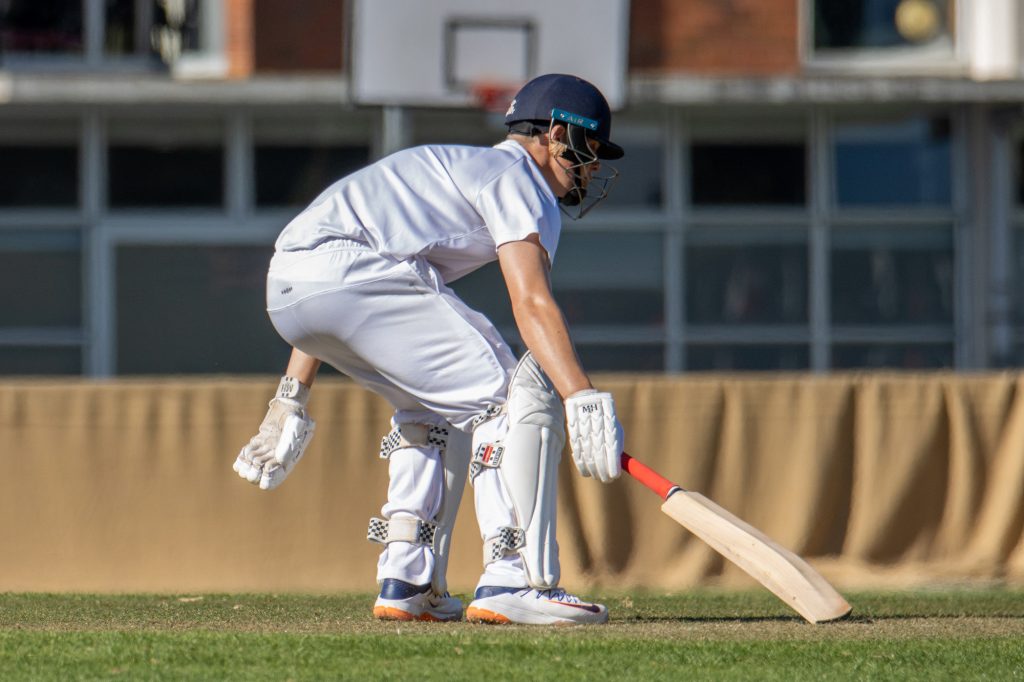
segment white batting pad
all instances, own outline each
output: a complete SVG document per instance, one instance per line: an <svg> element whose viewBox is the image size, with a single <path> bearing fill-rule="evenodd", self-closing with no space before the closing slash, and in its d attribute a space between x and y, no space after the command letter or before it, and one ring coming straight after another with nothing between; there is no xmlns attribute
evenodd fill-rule
<svg viewBox="0 0 1024 682"><path fill-rule="evenodd" d="M519 363L511 379L507 407L508 430L502 442L505 451L496 471L510 502L517 527L500 529L498 534L515 534L512 544L523 560L529 585L539 589L547 589L557 586L560 576L556 530L557 469L565 439L562 404L549 380L531 354L527 353ZM494 537L487 537L484 542L491 548L497 547ZM500 543L505 548L511 543Z"/></svg>

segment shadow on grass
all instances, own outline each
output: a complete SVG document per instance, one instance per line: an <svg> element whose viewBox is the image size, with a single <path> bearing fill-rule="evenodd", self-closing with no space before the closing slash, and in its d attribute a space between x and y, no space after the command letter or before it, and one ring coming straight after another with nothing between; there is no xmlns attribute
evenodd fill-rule
<svg viewBox="0 0 1024 682"><path fill-rule="evenodd" d="M791 623L799 625L813 625L817 627L826 627L836 624L871 624L881 619L919 618L923 616L880 616L852 613L846 616L829 621L825 621L815 624L810 623L798 615L773 615L759 616L753 615L739 616L717 615L637 615L627 616L613 620L613 622L632 624L714 624L718 625L727 624L780 624Z"/></svg>
<svg viewBox="0 0 1024 682"><path fill-rule="evenodd" d="M714 623L718 624L733 623L739 624L746 623L783 623L788 622L801 623L805 622L802 618L795 616L714 616L707 615L703 616L630 616L619 619L613 619L613 622L635 624L650 624L654 623L679 624L689 623L694 624L703 624Z"/></svg>
<svg viewBox="0 0 1024 682"><path fill-rule="evenodd" d="M991 619L1012 620L1024 622L1024 615L1016 613L954 613L907 613L877 614L860 617L870 621L900 621L942 619Z"/></svg>

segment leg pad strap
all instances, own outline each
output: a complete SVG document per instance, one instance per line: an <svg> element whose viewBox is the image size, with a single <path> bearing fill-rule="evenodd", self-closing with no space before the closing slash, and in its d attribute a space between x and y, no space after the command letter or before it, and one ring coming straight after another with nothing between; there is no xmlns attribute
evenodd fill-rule
<svg viewBox="0 0 1024 682"><path fill-rule="evenodd" d="M387 460L395 450L412 446L436 446L443 452L447 446L449 433L447 428L435 425L425 424L406 423L395 426L386 436L382 438L380 449L380 457Z"/></svg>
<svg viewBox="0 0 1024 682"><path fill-rule="evenodd" d="M524 529L511 527L501 527L498 535L485 541L483 549L483 560L485 565L492 563L507 555L517 553L520 548L526 547L526 533Z"/></svg>
<svg viewBox="0 0 1024 682"><path fill-rule="evenodd" d="M437 524L414 518L393 518L389 520L373 517L368 524L367 540L385 545L398 541L433 546Z"/></svg>

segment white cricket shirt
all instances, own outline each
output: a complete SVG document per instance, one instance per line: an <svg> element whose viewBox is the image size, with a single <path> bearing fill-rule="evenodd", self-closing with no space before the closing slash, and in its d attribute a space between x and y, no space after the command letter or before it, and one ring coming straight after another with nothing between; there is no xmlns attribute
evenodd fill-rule
<svg viewBox="0 0 1024 682"><path fill-rule="evenodd" d="M392 154L334 183L284 228L275 245L278 252L308 250L333 239L346 238L365 242L377 252L400 259L421 256L437 268L445 282L451 282L496 259L497 246L537 233L553 264L561 227L561 217L556 197L534 161L518 142L507 140L492 147L448 145L419 146Z"/></svg>

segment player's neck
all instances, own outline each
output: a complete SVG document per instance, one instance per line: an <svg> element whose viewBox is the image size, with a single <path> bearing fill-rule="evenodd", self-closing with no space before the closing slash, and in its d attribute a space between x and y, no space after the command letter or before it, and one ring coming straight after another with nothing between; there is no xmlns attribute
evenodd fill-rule
<svg viewBox="0 0 1024 682"><path fill-rule="evenodd" d="M565 171L552 156L548 147L546 137L540 136L530 137L519 135L509 135L509 139L519 143L535 162L553 193L558 197L564 196L569 190L564 183Z"/></svg>

